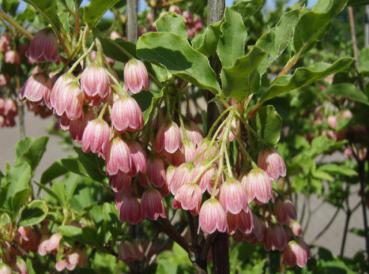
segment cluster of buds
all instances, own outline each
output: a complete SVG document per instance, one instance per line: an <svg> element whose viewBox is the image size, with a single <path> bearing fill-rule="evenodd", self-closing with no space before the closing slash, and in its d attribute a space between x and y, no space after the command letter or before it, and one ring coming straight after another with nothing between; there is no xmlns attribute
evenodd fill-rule
<svg viewBox="0 0 369 274"><path fill-rule="evenodd" d="M191 12L187 11L182 11L180 7L173 5L169 7L169 11L183 16L184 17L188 38L192 38L203 29L203 22L201 18L197 15L193 15ZM148 12L146 16L146 21L144 26L140 28L140 34L142 34L151 31L156 31L154 14L152 12ZM165 12L161 13L164 14Z"/></svg>
<svg viewBox="0 0 369 274"><path fill-rule="evenodd" d="M15 120L16 117L18 112L18 109L16 101L10 98L1 98L0 96L0 128L5 127L14 127L16 123Z"/></svg>
<svg viewBox="0 0 369 274"><path fill-rule="evenodd" d="M187 11L183 11L177 6L174 5L170 6L169 11L172 12L182 15L184 17L188 36L190 38L192 38L199 32L203 29L203 24L202 20L199 16L195 15L195 17L191 12Z"/></svg>
<svg viewBox="0 0 369 274"><path fill-rule="evenodd" d="M5 63L15 65L19 65L21 61L21 56L18 51L14 48L12 48L11 37L7 34L3 34L0 38L0 52L3 56L3 59Z"/></svg>

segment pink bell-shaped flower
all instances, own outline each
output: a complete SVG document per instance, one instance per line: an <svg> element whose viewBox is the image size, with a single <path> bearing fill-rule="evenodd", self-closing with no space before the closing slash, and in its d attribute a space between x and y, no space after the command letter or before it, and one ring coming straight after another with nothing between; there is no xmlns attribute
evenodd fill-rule
<svg viewBox="0 0 369 274"><path fill-rule="evenodd" d="M170 181L168 181L168 185L170 192L175 196L179 188L183 185L187 183L191 183L192 175L193 168L191 164L185 163L175 169Z"/></svg>
<svg viewBox="0 0 369 274"><path fill-rule="evenodd" d="M254 227L253 219L253 215L251 211L252 210L246 209L248 210L241 210L239 213L235 214L229 213L227 214L227 218L228 230L227 228L228 233L232 235L233 234L237 231L239 231L246 234L251 233Z"/></svg>
<svg viewBox="0 0 369 274"><path fill-rule="evenodd" d="M20 56L18 52L14 50L10 50L6 52L4 58L4 62L10 64L19 65L20 63Z"/></svg>
<svg viewBox="0 0 369 274"><path fill-rule="evenodd" d="M117 192L121 192L127 195L127 194L131 194L131 185L132 177L128 175L121 172L116 173L118 174L109 177L110 186L114 192L119 193Z"/></svg>
<svg viewBox="0 0 369 274"><path fill-rule="evenodd" d="M226 212L232 213L233 214L237 214L243 210L247 209L248 202L245 189L239 181L233 179L229 179L222 184L220 188L219 199L219 200Z"/></svg>
<svg viewBox="0 0 369 274"><path fill-rule="evenodd" d="M197 213L199 212L200 204L201 206L202 194L201 189L198 184L194 183L186 183L181 186L178 190L175 196L175 200L176 200L181 204L181 208L185 210L188 210Z"/></svg>
<svg viewBox="0 0 369 274"><path fill-rule="evenodd" d="M286 175L286 168L285 163L283 159L278 153L275 149L267 149L269 150L264 150L259 153L258 160L258 164L263 170L267 172L270 177L275 180L276 180L281 177L285 177Z"/></svg>
<svg viewBox="0 0 369 274"><path fill-rule="evenodd" d="M250 171L248 175L243 177L242 182L245 188L248 200L249 203L254 200L258 202L263 204L268 203L269 200L272 199L272 182L270 177L263 170L258 168L255 168Z"/></svg>
<svg viewBox="0 0 369 274"><path fill-rule="evenodd" d="M111 91L110 86L110 79L109 75L107 71L103 66L93 63L85 68L81 75L81 87L84 92L88 98L95 99L104 99L109 96Z"/></svg>
<svg viewBox="0 0 369 274"><path fill-rule="evenodd" d="M305 266L310 256L310 253L309 248L303 240L298 241L300 242L292 241L290 241L287 246L283 253L282 258L282 262L287 265L292 267L295 266L302 268Z"/></svg>
<svg viewBox="0 0 369 274"><path fill-rule="evenodd" d="M279 225L272 225L274 226L269 226L266 231L264 241L264 245L267 250L276 250L283 251L285 248L287 244L288 240L288 236L283 226Z"/></svg>
<svg viewBox="0 0 369 274"><path fill-rule="evenodd" d="M277 201L277 202L274 207L274 213L277 219L278 223L283 224L288 224L291 220L295 220L297 217L296 210L294 206L291 201L287 200L288 201Z"/></svg>
<svg viewBox="0 0 369 274"><path fill-rule="evenodd" d="M156 220L160 217L162 218L166 218L166 214L161 193L157 190L152 188L151 189L147 189L143 194L141 199L142 211L143 217L152 220Z"/></svg>
<svg viewBox="0 0 369 274"><path fill-rule="evenodd" d="M52 31L47 29L45 29L38 32L31 41L30 45L26 53L27 58L28 56L29 63L33 64L34 63L51 62L55 62L59 61L59 57L57 51L57 41L56 37Z"/></svg>
<svg viewBox="0 0 369 274"><path fill-rule="evenodd" d="M81 142L83 151L86 152L90 151L94 153L103 153L105 148L109 142L111 133L109 125L102 119L97 118L88 122L83 133Z"/></svg>
<svg viewBox="0 0 369 274"><path fill-rule="evenodd" d="M137 198L129 195L123 197L122 202L120 208L120 219L122 222L126 221L131 224L137 224L142 221L142 214L141 205Z"/></svg>
<svg viewBox="0 0 369 274"><path fill-rule="evenodd" d="M111 114L111 118L112 124L116 130L121 132L127 130L132 132L137 131L143 128L144 123L143 116L141 109L136 100L131 97L127 96L123 96L113 103Z"/></svg>
<svg viewBox="0 0 369 274"><path fill-rule="evenodd" d="M166 183L166 177L165 166L163 160L160 158L152 158L148 160L147 165L147 176L151 183L158 187L163 187Z"/></svg>
<svg viewBox="0 0 369 274"><path fill-rule="evenodd" d="M134 174L141 173L145 174L147 169L147 158L146 153L138 142L132 142L128 144L130 151L130 157L132 162L131 173Z"/></svg>
<svg viewBox="0 0 369 274"><path fill-rule="evenodd" d="M204 202L201 207L199 214L199 225L201 229L204 233L210 234L216 231L221 232L225 232L227 228L227 220L226 213L220 203L216 198L212 197Z"/></svg>
<svg viewBox="0 0 369 274"><path fill-rule="evenodd" d="M111 176L116 174L120 171L127 174L131 173L132 167L132 160L130 154L130 150L128 146L121 138L117 137L112 140L112 142L107 145L106 150L105 156L106 162L106 169L107 173Z"/></svg>
<svg viewBox="0 0 369 274"><path fill-rule="evenodd" d="M21 91L21 96L22 100L24 98L32 102L37 103L42 101L43 99L48 97L52 87L50 80L46 78L46 75L42 73L35 73L28 78L23 87Z"/></svg>
<svg viewBox="0 0 369 274"><path fill-rule="evenodd" d="M167 153L173 154L182 147L182 143L180 130L177 124L173 121L169 121L164 124L160 127L155 140L155 146L154 144L155 149L158 153L165 152L169 152Z"/></svg>
<svg viewBox="0 0 369 274"><path fill-rule="evenodd" d="M143 62L139 60L135 59L132 59L126 63L124 69L124 84L126 89L135 94L139 93L143 90L148 90L150 85L148 73L146 68Z"/></svg>

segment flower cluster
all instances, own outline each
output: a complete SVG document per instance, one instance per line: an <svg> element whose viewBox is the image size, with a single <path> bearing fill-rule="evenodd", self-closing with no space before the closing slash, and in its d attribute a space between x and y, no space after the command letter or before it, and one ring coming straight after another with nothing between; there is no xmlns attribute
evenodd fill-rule
<svg viewBox="0 0 369 274"><path fill-rule="evenodd" d="M277 250L283 253L285 264L302 266L306 264L309 252L301 237L301 228L296 219L296 213L292 203L284 200L273 188L281 178L286 177L286 168L283 158L273 147L264 147L252 153L248 149L248 144L243 139L245 122L242 118L243 107L233 102L219 117L205 137L190 114L181 115L181 94L173 94L171 89L165 90L166 100L157 105L157 115L152 115L145 121L141 108L134 96L142 91L151 89L148 72L143 62L133 58L124 65L123 84L103 55L100 42L96 39L97 51L93 59L89 57L92 46L65 72L50 78L37 67L24 85L21 96L30 102L48 106L59 119L61 129L69 131L71 136L82 148L83 152L96 154L105 161L105 171L109 179L111 188L115 193L115 203L121 220L136 225L145 219L154 220L167 217L167 206L164 197L171 196L173 209L181 209L198 218L199 229L206 235L216 232L225 232L237 239L262 244L268 250ZM40 35L36 35L28 53L28 57L33 64L58 59L50 34L42 32ZM57 271L75 268L76 256L72 251L66 255L57 264ZM54 251L57 240L54 235L39 245L39 253L42 255ZM126 260L139 260L141 255L140 248L126 246L123 256ZM234 143L240 151L236 156L230 147Z"/></svg>

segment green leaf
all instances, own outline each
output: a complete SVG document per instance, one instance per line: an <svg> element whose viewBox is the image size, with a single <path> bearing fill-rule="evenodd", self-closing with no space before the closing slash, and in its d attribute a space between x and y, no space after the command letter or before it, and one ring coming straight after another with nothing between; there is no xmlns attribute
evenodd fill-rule
<svg viewBox="0 0 369 274"><path fill-rule="evenodd" d="M88 25L92 29L99 21L108 10L112 8L115 4L119 2L119 0L91 0L89 4L85 7L83 9L83 16L84 20Z"/></svg>
<svg viewBox="0 0 369 274"><path fill-rule="evenodd" d="M65 174L69 171L68 170L64 168L64 167L60 161L56 161L58 162L55 162L42 173L40 181L41 184L45 184L51 181L56 178Z"/></svg>
<svg viewBox="0 0 369 274"><path fill-rule="evenodd" d="M369 74L369 48L365 48L360 51L359 60L359 65L358 69L360 73Z"/></svg>
<svg viewBox="0 0 369 274"><path fill-rule="evenodd" d="M324 92L326 94L344 98L367 105L369 105L369 100L367 96L353 84L349 83L343 83L339 84L335 84L328 87Z"/></svg>
<svg viewBox="0 0 369 274"><path fill-rule="evenodd" d="M239 12L242 16L246 18L251 16L253 15L263 7L265 3L265 0L236 0L231 8Z"/></svg>
<svg viewBox="0 0 369 274"><path fill-rule="evenodd" d="M25 161L31 166L32 170L35 170L41 160L43 155L46 150L46 148L48 141L48 137L41 137L37 139L33 140L31 138L27 137L17 143L16 149L17 161L22 162L20 161Z"/></svg>
<svg viewBox="0 0 369 274"><path fill-rule="evenodd" d="M191 47L187 41L176 34L163 32L151 32L145 34L140 37L137 43L137 53L138 57L146 61L161 64L167 68L172 74L184 79L196 85L201 88L207 89L215 93L221 92L214 72L209 64L207 57Z"/></svg>
<svg viewBox="0 0 369 274"><path fill-rule="evenodd" d="M101 35L99 35L99 39L102 45L103 51L105 55L113 59L113 60L117 60L123 62L123 63L127 62L131 58L136 56L136 51L135 46L133 43L120 39L112 40L108 38Z"/></svg>
<svg viewBox="0 0 369 274"><path fill-rule="evenodd" d="M157 29L157 31L162 32L171 32L180 36L185 39L188 37L186 29L184 17L175 13L171 12L167 12L159 17L155 22L155 25Z"/></svg>
<svg viewBox="0 0 369 274"><path fill-rule="evenodd" d="M217 48L217 53L221 62L224 67L231 67L240 56L244 55L245 49L245 45L247 37L247 34L245 26L241 16L239 13L231 9L227 8L225 11L223 19L220 28L220 34L218 43Z"/></svg>
<svg viewBox="0 0 369 274"><path fill-rule="evenodd" d="M9 206L13 211L13 212L17 212L22 206L26 204L31 192L31 188L30 181L31 183L32 173L31 168L27 162L19 162L12 166L7 175L7 179L9 183L9 187L6 195L6 199Z"/></svg>
<svg viewBox="0 0 369 274"><path fill-rule="evenodd" d="M334 174L339 174L350 177L355 176L357 176L357 172L354 169L347 166L334 164L325 164L319 168L320 170Z"/></svg>
<svg viewBox="0 0 369 274"><path fill-rule="evenodd" d="M192 44L193 48L194 48L208 57L214 54L216 50L220 34L220 29L221 21L212 24L206 27L204 31L201 33L195 36L196 37L192 40Z"/></svg>
<svg viewBox="0 0 369 274"><path fill-rule="evenodd" d="M367 5L369 4L369 0L349 0L348 3L348 5L354 6Z"/></svg>
<svg viewBox="0 0 369 274"><path fill-rule="evenodd" d="M76 237L81 236L83 232L82 228L70 225L63 225L58 227L58 231L64 236L69 237Z"/></svg>
<svg viewBox="0 0 369 274"><path fill-rule="evenodd" d="M43 221L46 217L48 213L48 208L45 201L39 200L34 200L25 207L22 211L19 224L21 226L31 226L39 223Z"/></svg>
<svg viewBox="0 0 369 274"><path fill-rule="evenodd" d="M262 102L284 94L292 90L304 87L305 86L334 73L341 72L347 70L352 64L352 58L345 58L347 57L338 59L335 63L331 64L323 63L317 63L310 67L306 67L298 68L292 76L290 75L281 76L274 80L268 90L263 94L262 98Z"/></svg>
<svg viewBox="0 0 369 274"><path fill-rule="evenodd" d="M296 52L304 52L312 47L316 41L320 39L325 32L332 18L342 11L345 6L346 6L347 0L319 0L313 8L312 11L306 12L299 20L295 29L294 36L294 48Z"/></svg>
<svg viewBox="0 0 369 274"><path fill-rule="evenodd" d="M62 29L62 24L59 17L57 13L58 10L57 5L57 1L53 0L26 0L24 1L28 3L31 5L47 19L54 29L54 31L58 31Z"/></svg>
<svg viewBox="0 0 369 274"><path fill-rule="evenodd" d="M278 143L280 138L280 134L282 125L282 120L278 113L272 105L268 105L263 107L257 112L254 123L256 127L256 131L258 135L263 141L265 145L274 145Z"/></svg>
<svg viewBox="0 0 369 274"><path fill-rule="evenodd" d="M256 46L262 49L267 53L264 59L259 66L258 70L260 75L264 74L267 69L286 49L289 45L293 38L294 30L299 18L300 10L292 10L282 15L277 25L268 32L259 38L256 43Z"/></svg>
<svg viewBox="0 0 369 274"><path fill-rule="evenodd" d="M156 272L157 274L178 273L193 273L193 271L185 272L183 272L185 269L190 270L191 263L186 252L177 244L175 243L171 251L165 251L159 254L157 258L157 262L158 266Z"/></svg>
<svg viewBox="0 0 369 274"><path fill-rule="evenodd" d="M260 77L257 69L260 63L263 59L265 55L264 51L257 47L254 47L249 53L249 54L237 59L236 63L231 67L223 67L221 74L222 83L224 94L231 97L239 100L247 98L248 95L257 91L260 85Z"/></svg>

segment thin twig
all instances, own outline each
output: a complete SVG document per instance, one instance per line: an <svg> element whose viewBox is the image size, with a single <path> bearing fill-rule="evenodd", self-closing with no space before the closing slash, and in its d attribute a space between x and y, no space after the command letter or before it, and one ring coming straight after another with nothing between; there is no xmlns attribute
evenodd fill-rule
<svg viewBox="0 0 369 274"><path fill-rule="evenodd" d="M0 9L0 18L1 18L6 21L26 37L31 40L33 37L33 35L16 22L13 18L7 15L4 11Z"/></svg>

